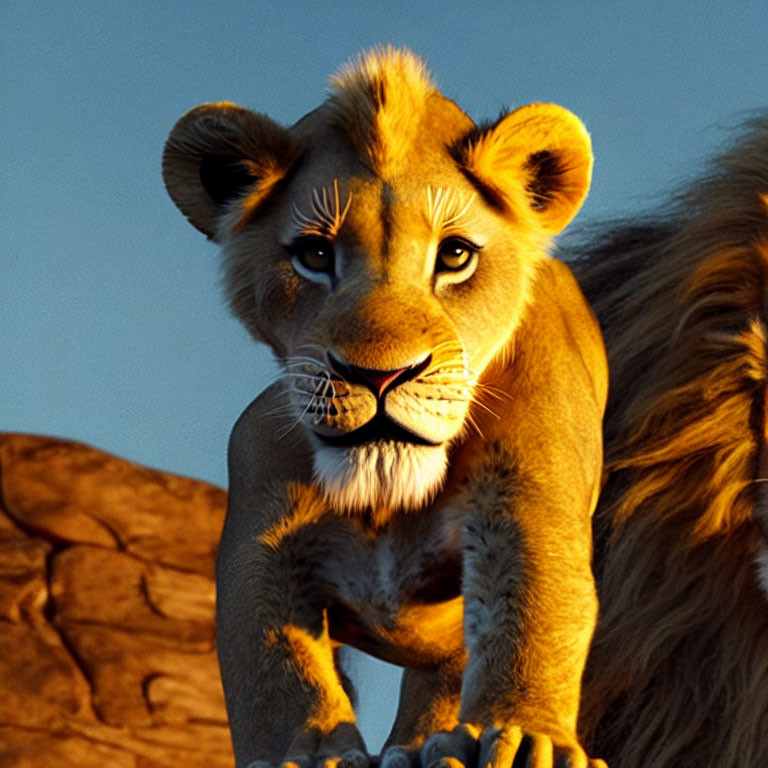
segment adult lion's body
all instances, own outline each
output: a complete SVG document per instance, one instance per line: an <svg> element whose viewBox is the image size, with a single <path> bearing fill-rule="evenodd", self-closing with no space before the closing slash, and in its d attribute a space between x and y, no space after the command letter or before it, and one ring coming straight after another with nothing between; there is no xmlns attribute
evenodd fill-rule
<svg viewBox="0 0 768 768"><path fill-rule="evenodd" d="M577 274L601 321L610 362L611 392L605 426L606 482L595 517L597 577L601 614L585 678L581 725L586 738L614 766L633 768L768 766L768 465L766 461L766 327L768 299L768 115L754 121L736 146L659 217L608 228L576 266Z"/></svg>
<svg viewBox="0 0 768 768"><path fill-rule="evenodd" d="M575 734L581 677L597 609L591 568L591 519L602 471L601 419L607 384L605 355L596 322L568 268L547 256L547 244L574 216L590 184L591 154L588 136L576 117L556 105L530 104L481 129L431 85L418 59L391 49L368 55L334 81L329 100L287 130L234 104L206 104L180 119L165 148L164 173L170 193L191 222L224 245L230 304L255 337L270 344L285 366L285 377L253 403L236 425L230 446L230 502L218 565L219 650L236 755L241 768L256 760L368 764L335 650L344 642L406 667L401 705L382 763L391 767L450 755L469 765L477 758L499 768L515 764L587 766Z"/></svg>

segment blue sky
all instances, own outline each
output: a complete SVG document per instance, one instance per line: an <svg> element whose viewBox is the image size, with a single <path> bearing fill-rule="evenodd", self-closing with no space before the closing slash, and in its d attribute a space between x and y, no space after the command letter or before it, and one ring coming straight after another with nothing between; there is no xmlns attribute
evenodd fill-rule
<svg viewBox="0 0 768 768"><path fill-rule="evenodd" d="M159 161L167 133L181 113L203 101L229 99L291 124L324 97L328 75L363 48L382 42L408 46L426 58L438 86L476 119L496 116L500 109L538 100L559 102L579 114L592 134L596 158L593 190L577 222L646 209L657 196L689 177L749 110L768 106L768 4L763 0L672 0L569 2L364 2L141 2L0 0L0 203L0 429L44 433L79 439L145 464L225 484L225 451L228 432L239 412L277 373L267 351L255 345L224 309L219 290L217 249L185 222L164 193ZM382 715L367 703L364 724L375 745L384 727Z"/></svg>

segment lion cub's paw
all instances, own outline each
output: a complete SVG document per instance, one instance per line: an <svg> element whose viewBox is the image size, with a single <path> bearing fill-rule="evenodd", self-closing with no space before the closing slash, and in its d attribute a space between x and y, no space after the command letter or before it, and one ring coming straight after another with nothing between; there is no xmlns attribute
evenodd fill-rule
<svg viewBox="0 0 768 768"><path fill-rule="evenodd" d="M608 768L602 760L589 758L577 743L562 744L543 734L525 732L517 726L488 730L480 734L470 726L461 725L450 732L436 734L426 741L422 748L420 756L421 768Z"/></svg>
<svg viewBox="0 0 768 768"><path fill-rule="evenodd" d="M337 756L328 754L318 755L297 755L286 759L277 767L267 761L257 760L248 764L247 768L369 768L371 762L370 758L366 753L356 749L349 749Z"/></svg>
<svg viewBox="0 0 768 768"><path fill-rule="evenodd" d="M371 761L369 756L363 751L356 749L349 749L342 752L329 752L324 750L320 754L310 755L301 755L288 758L280 764L280 768L369 768ZM265 768L263 762L259 761L248 768Z"/></svg>
<svg viewBox="0 0 768 768"><path fill-rule="evenodd" d="M302 729L294 738L284 759L277 765L264 760L255 760L248 763L247 768L370 768L372 761L366 750L364 742L355 724L346 722L338 725L329 732L323 733L314 728Z"/></svg>
<svg viewBox="0 0 768 768"><path fill-rule="evenodd" d="M545 734L533 732L526 732L517 726L510 726L505 728L486 731L479 739L479 749L478 768L556 768L608 768L603 761L590 759L578 743L557 741Z"/></svg>
<svg viewBox="0 0 768 768"><path fill-rule="evenodd" d="M379 768L418 768L419 764L419 752L418 748L411 748L397 745L389 747L382 753L379 763Z"/></svg>
<svg viewBox="0 0 768 768"><path fill-rule="evenodd" d="M370 762L369 756L365 753L357 749L350 749L345 751L338 756L325 756L318 759L316 763L316 768L369 768Z"/></svg>
<svg viewBox="0 0 768 768"><path fill-rule="evenodd" d="M480 732L472 726L461 724L450 731L436 733L426 740L422 746L420 753L420 762L421 768L458 768L463 765L467 768L474 768L477 760L479 745L477 737Z"/></svg>

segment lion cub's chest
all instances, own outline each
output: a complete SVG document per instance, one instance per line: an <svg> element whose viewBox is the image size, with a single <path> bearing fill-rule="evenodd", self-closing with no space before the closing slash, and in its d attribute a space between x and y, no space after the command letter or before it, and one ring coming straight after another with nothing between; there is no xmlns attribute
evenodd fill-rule
<svg viewBox="0 0 768 768"><path fill-rule="evenodd" d="M373 534L356 521L347 521L346 546L327 564L326 575L330 588L329 628L333 638L390 662L405 666L431 665L463 648L462 621L460 527L447 513L427 512L404 517L377 534Z"/></svg>

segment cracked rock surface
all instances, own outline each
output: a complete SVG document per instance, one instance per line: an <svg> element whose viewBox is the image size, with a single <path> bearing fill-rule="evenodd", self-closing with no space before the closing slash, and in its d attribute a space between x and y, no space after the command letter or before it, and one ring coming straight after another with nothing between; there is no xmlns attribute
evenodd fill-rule
<svg viewBox="0 0 768 768"><path fill-rule="evenodd" d="M224 491L206 483L144 468L81 444L37 436L0 434L0 768L231 768L233 762L215 651L213 578L216 547L227 501Z"/></svg>

